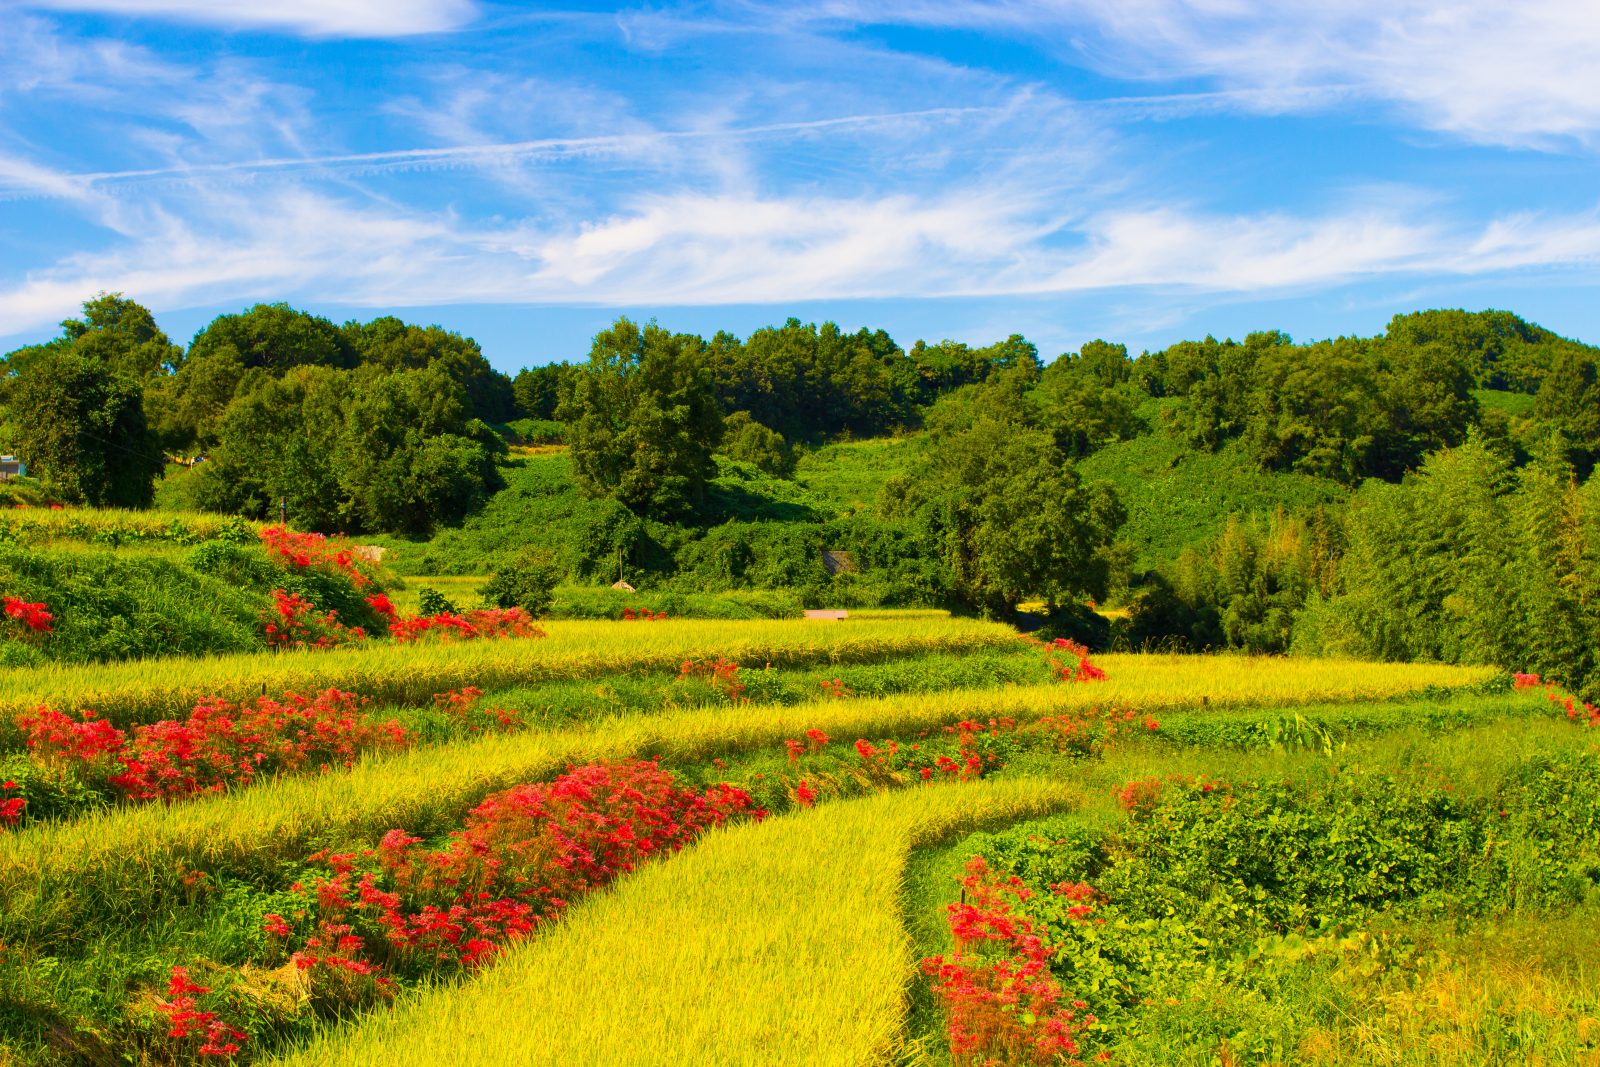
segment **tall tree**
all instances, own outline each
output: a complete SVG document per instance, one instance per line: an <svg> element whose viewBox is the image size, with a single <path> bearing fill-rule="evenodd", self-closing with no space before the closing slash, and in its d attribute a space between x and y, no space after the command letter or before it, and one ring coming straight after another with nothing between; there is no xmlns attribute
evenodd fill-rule
<svg viewBox="0 0 1600 1067"><path fill-rule="evenodd" d="M19 454L52 493L67 501L101 507L147 508L165 461L155 437L146 424L138 381L118 374L99 358L79 353L74 345L42 350L10 384L8 406Z"/></svg>
<svg viewBox="0 0 1600 1067"><path fill-rule="evenodd" d="M595 337L588 363L576 377L571 397L560 412L570 427L570 448L574 477L582 491L592 497L612 495L636 513L659 517L684 515L703 499L706 484L716 471L712 453L722 438L723 418L710 376L702 360L703 340L690 335L672 334L651 323L642 328L625 318Z"/></svg>

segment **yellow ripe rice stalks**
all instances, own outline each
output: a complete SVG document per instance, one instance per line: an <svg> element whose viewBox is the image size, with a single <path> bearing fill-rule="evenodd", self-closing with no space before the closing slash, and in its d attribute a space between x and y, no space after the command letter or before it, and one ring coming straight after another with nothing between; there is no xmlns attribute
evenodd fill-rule
<svg viewBox="0 0 1600 1067"><path fill-rule="evenodd" d="M435 693L466 686L490 689L542 681L674 668L685 659L724 657L749 667L827 662L872 662L916 653L962 651L1009 645L1017 640L1014 630L994 623L936 618L824 624L802 620L671 620L663 622L560 621L541 622L548 638L404 645L382 642L324 650L249 653L203 658L184 657L94 665L61 665L0 669L0 743L11 719L46 703L60 710L92 709L117 724L185 713L203 696L240 700L259 694L341 688L386 704L426 704Z"/></svg>
<svg viewBox="0 0 1600 1067"><path fill-rule="evenodd" d="M1074 792L1061 782L1018 780L928 787L839 803L772 821L715 832L680 856L655 864L590 902L546 934L511 950L484 974L465 985L432 989L277 1062L295 1065L418 1067L628 1067L671 1063L707 1067L859 1067L887 1061L905 1030L906 988L917 966L901 915L901 888L910 851L957 832L1070 807Z"/></svg>
<svg viewBox="0 0 1600 1067"><path fill-rule="evenodd" d="M0 837L0 906L38 916L39 929L68 929L80 914L136 915L160 901L183 899L186 873L196 869L267 878L283 859L299 860L325 839L378 836L394 826L429 832L452 825L488 792L553 775L570 762L653 755L693 761L721 753L775 746L817 727L842 743L938 728L964 718L1009 717L1024 721L1101 705L1148 711L1197 706L1281 706L1399 696L1430 686L1461 686L1488 676L1487 669L1228 657L1104 657L1110 680L1103 682L957 691L783 706L731 706L607 720L563 731L496 735L361 761L348 771L279 779L234 793L174 806L126 807L60 825L44 824Z"/></svg>

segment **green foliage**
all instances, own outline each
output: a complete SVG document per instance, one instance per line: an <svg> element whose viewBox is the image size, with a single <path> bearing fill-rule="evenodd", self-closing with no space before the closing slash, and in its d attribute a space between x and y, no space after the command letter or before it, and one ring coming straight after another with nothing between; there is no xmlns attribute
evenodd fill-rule
<svg viewBox="0 0 1600 1067"><path fill-rule="evenodd" d="M521 417L537 421L553 420L564 398L569 395L577 369L566 363L552 363L522 370L513 378L512 386L515 405Z"/></svg>
<svg viewBox="0 0 1600 1067"><path fill-rule="evenodd" d="M751 464L767 474L777 477L786 477L794 471L794 456L781 434L762 425L753 419L748 412L738 411L726 417L722 450L729 458Z"/></svg>
<svg viewBox="0 0 1600 1067"><path fill-rule="evenodd" d="M258 517L272 515L283 500L292 521L303 527L327 531L389 530L424 533L440 521L459 520L500 484L493 459L505 446L482 422L468 418L465 391L437 367L388 373L369 368L351 372L306 366L274 379L264 379L229 402L218 429L218 445L209 461L198 469L194 490L197 504L209 510L237 511Z"/></svg>
<svg viewBox="0 0 1600 1067"><path fill-rule="evenodd" d="M1481 795L1470 795L1422 774L1376 772L1346 765L1290 779L1145 781L1122 793L1130 815L1109 831L1066 817L968 839L960 853L982 855L1001 876L1016 874L1034 893L1024 906L1058 948L1051 970L1099 1019L1091 1041L1119 1061L1144 1062L1159 1050L1225 1042L1246 1062L1279 1062L1323 1013L1267 1011L1275 998L1328 997L1327 962L1351 961L1368 977L1391 970L1423 971L1444 961L1415 960L1411 943L1382 931L1442 917L1469 924L1486 915L1574 906L1592 895L1600 881L1600 761L1574 752L1515 763ZM1084 921L1068 912L1078 901L1050 889L1083 881L1093 886L1091 919ZM1306 971L1307 989L1284 985Z"/></svg>
<svg viewBox="0 0 1600 1067"><path fill-rule="evenodd" d="M1081 476L1113 485L1129 516L1119 535L1134 549L1136 569L1155 570L1173 563L1186 547L1198 549L1220 536L1231 519L1267 521L1281 508L1290 515L1307 516L1319 507L1340 504L1349 491L1333 480L1302 474L1264 471L1254 464L1240 442L1232 442L1215 451L1192 451L1169 435L1157 433L1109 445L1079 463Z"/></svg>
<svg viewBox="0 0 1600 1067"><path fill-rule="evenodd" d="M537 617L544 614L552 603L554 590L559 578L552 554L547 551L527 550L511 563L493 573L483 587L482 594L485 603L498 608L521 608L531 616Z"/></svg>
<svg viewBox="0 0 1600 1067"><path fill-rule="evenodd" d="M1162 569L1132 598L1127 633L1135 647L1181 647L1196 650L1226 647L1256 653L1283 653L1291 647L1295 622L1310 598L1330 592L1342 533L1327 512L1319 509L1309 523L1277 511L1268 523L1230 519L1221 535L1202 549L1185 549L1174 563Z"/></svg>
<svg viewBox="0 0 1600 1067"><path fill-rule="evenodd" d="M1100 484L1085 485L1050 435L998 417L991 405L998 393L992 385L964 399L953 393L936 413L933 446L921 471L887 484L884 495L886 513L914 521L925 543L947 568L951 596L968 609L1008 617L1024 599L1040 596L1052 604L1105 596L1111 574L1110 542L1125 516L1113 490Z"/></svg>
<svg viewBox="0 0 1600 1067"><path fill-rule="evenodd" d="M834 323L804 325L792 317L782 326L757 330L744 341L720 331L705 348L705 359L724 412L747 411L752 419L792 442L845 433L861 436L885 433L912 421L916 404L933 398L921 396L913 361L882 330L844 334Z"/></svg>
<svg viewBox="0 0 1600 1067"><path fill-rule="evenodd" d="M642 329L624 318L596 337L588 364L577 377L570 401L561 408L560 417L569 424L573 476L582 491L590 497L612 496L637 513L663 517L683 516L703 498L706 484L716 469L711 455L722 435L722 418L709 375L701 360L701 340L687 335L673 335L652 324Z"/></svg>
<svg viewBox="0 0 1600 1067"><path fill-rule="evenodd" d="M671 618L724 619L798 618L802 613L800 604L793 597L780 592L747 590L718 593L703 593L668 591L649 591L630 593L605 587L581 587L563 586L555 590L550 615L556 618L581 619L621 619L625 610L665 613Z"/></svg>
<svg viewBox="0 0 1600 1067"><path fill-rule="evenodd" d="M86 321L69 320L62 340L16 352L6 357L3 390L6 417L15 450L51 495L65 502L111 507L147 507L165 463L145 417L139 371L144 364L171 358L171 349L142 307L112 296L85 303Z"/></svg>
<svg viewBox="0 0 1600 1067"><path fill-rule="evenodd" d="M14 638L0 642L6 661L13 664L45 661L90 662L168 655L191 655L252 650L262 646L259 615L266 602L262 596L162 558L83 549L35 550L0 545L0 586L8 595L46 604L55 617L54 631L24 643Z"/></svg>
<svg viewBox="0 0 1600 1067"><path fill-rule="evenodd" d="M1399 487L1370 482L1352 498L1346 522L1348 547L1338 567L1337 585L1325 601L1314 603L1296 627L1296 646L1306 651L1339 652L1391 659L1436 659L1448 662L1492 662L1509 669L1538 672L1578 690L1595 685L1600 629L1595 562L1600 559L1600 486L1593 477L1580 486L1557 439L1533 463L1514 475L1502 456L1478 439L1431 456L1415 476Z"/></svg>
<svg viewBox="0 0 1600 1067"><path fill-rule="evenodd" d="M426 616L433 616L441 614L457 614L459 610L456 605L441 592L433 588L425 587L420 590L418 601L418 614Z"/></svg>
<svg viewBox="0 0 1600 1067"><path fill-rule="evenodd" d="M515 419L506 424L506 429L514 442L529 445L548 445L565 443L566 431L565 424L555 420L531 418Z"/></svg>

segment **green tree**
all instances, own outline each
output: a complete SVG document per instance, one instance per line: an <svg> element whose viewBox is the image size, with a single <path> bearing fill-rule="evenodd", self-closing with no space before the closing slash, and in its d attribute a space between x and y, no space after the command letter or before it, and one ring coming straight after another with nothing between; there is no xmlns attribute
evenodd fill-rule
<svg viewBox="0 0 1600 1067"><path fill-rule="evenodd" d="M726 417L722 450L729 458L749 463L776 477L786 477L793 472L794 464L793 452L780 434L755 421L748 412L736 412Z"/></svg>
<svg viewBox="0 0 1600 1067"><path fill-rule="evenodd" d="M937 438L927 465L896 489L919 520L930 548L944 561L953 597L968 609L999 617L1012 616L1021 600L1039 596L1053 607L1091 596L1102 599L1109 583L1112 539L1126 516L1110 487L1083 484L1048 432L1018 429L1014 423L983 416L969 427Z"/></svg>
<svg viewBox="0 0 1600 1067"><path fill-rule="evenodd" d="M156 438L146 424L138 381L119 375L101 359L77 352L75 344L41 350L9 384L7 404L18 453L52 493L66 501L100 507L147 508L165 462Z"/></svg>
<svg viewBox="0 0 1600 1067"><path fill-rule="evenodd" d="M712 454L722 437L723 419L710 377L701 359L704 344L698 337L670 333L653 324L641 328L625 318L595 337L588 365L577 375L571 398L561 409L561 417L571 426L570 451L575 479L583 492L592 497L612 495L635 512L661 517L685 515L703 499L706 484L716 471Z"/></svg>

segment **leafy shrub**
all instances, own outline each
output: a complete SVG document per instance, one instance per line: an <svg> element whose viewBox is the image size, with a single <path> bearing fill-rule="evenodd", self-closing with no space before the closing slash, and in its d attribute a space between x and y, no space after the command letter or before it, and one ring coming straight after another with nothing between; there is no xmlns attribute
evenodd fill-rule
<svg viewBox="0 0 1600 1067"><path fill-rule="evenodd" d="M780 592L758 591L741 591L716 594L665 592L630 593L606 588L561 587L556 590L550 612L553 617L577 619L621 619L625 610L663 612L673 618L728 619L795 618L803 614L800 602L790 595Z"/></svg>
<svg viewBox="0 0 1600 1067"><path fill-rule="evenodd" d="M515 561L492 574L481 590L486 605L502 608L520 608L531 617L542 615L549 609L558 577L553 558L549 552L528 551L524 553Z"/></svg>
<svg viewBox="0 0 1600 1067"><path fill-rule="evenodd" d="M426 616L436 616L442 614L457 614L458 610L455 604L439 591L429 587L424 587L419 592L419 614Z"/></svg>

